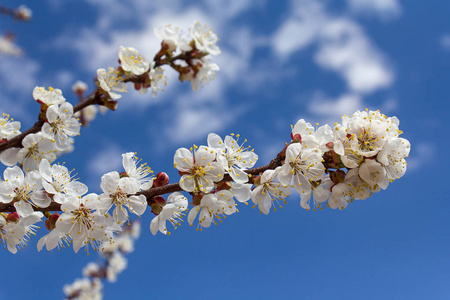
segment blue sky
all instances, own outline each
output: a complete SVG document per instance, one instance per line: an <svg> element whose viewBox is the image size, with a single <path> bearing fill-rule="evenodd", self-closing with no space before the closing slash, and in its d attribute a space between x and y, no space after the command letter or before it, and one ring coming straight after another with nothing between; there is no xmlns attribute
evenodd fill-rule
<svg viewBox="0 0 450 300"><path fill-rule="evenodd" d="M331 124L359 109L370 108L400 119L400 128L412 146L406 175L383 191L363 201L356 201L342 211L328 209L318 212L302 210L298 194L290 196L287 206L266 216L244 204L221 224L199 232L185 223L170 236L152 236L148 228L153 215L148 212L141 218L143 231L134 252L128 256L128 267L114 284L105 283L105 299L290 299L448 299L450 272L450 204L446 190L448 131L450 59L450 2L436 1L426 6L423 1L374 0L319 1L315 0L283 1L258 0L214 1L63 1L21 2L34 10L31 23L18 23L6 17L0 18L0 33L15 31L18 45L27 53L22 58L0 57L0 110L22 122L22 130L35 123L39 107L31 97L34 86L50 86L60 88L68 101L77 103L70 86L77 80L85 81L92 91L96 68L117 67L117 53L119 45L136 47L144 56L153 57L160 45L153 33L154 27L172 24L187 29L195 19L211 26L220 38L222 54L214 58L221 69L212 82L197 92L192 91L189 83L179 83L174 73L168 71L169 85L156 99L130 91L120 99L118 111L99 116L76 140L74 152L59 158L70 168L74 168L91 192L100 192L100 175L113 170L121 170L121 153L134 151L156 171L167 171L173 183L179 180L173 166L173 155L178 148L206 144L207 133L214 132L222 136L234 132L245 138L260 157L259 165L265 164L290 141L290 125L303 118L312 123ZM0 299L63 299L62 286L81 276L81 269L88 261L97 261L96 255L74 254L71 248L55 253L36 252L37 238L15 256L6 251L2 252L4 273L0 282ZM16 1L1 1L4 6L17 7Z"/></svg>

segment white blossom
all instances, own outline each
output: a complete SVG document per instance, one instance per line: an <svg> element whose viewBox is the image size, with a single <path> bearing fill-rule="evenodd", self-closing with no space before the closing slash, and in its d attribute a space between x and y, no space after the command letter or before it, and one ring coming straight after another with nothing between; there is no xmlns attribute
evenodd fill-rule
<svg viewBox="0 0 450 300"><path fill-rule="evenodd" d="M126 47L120 46L118 54L120 61L121 66L124 71L130 72L134 75L138 76L143 74L149 70L149 64L140 54L136 48L130 47Z"/></svg>
<svg viewBox="0 0 450 300"><path fill-rule="evenodd" d="M99 208L102 213L107 212L114 204L115 208L112 214L114 222L121 225L129 219L128 210L133 213L140 216L145 212L147 205L146 197L143 195L137 195L127 196L131 194L134 194L140 190L140 182L130 177L125 177L121 178L118 172L114 171L103 175L101 179L101 184L100 186L103 192L99 197Z"/></svg>
<svg viewBox="0 0 450 300"><path fill-rule="evenodd" d="M39 171L42 177L42 183L43 187L48 194L53 195L53 200L56 202L61 204L64 199L65 199L62 195L64 194L76 196L82 196L88 191L88 187L84 184L75 180L71 174L65 166L60 165L56 164L52 165L44 158L39 165Z"/></svg>
<svg viewBox="0 0 450 300"><path fill-rule="evenodd" d="M47 121L42 127L41 131L43 136L51 140L55 140L56 145L57 149L62 150L68 147L72 143L69 137L73 137L79 135L80 127L80 123L73 116L73 107L69 102L65 102L60 105L53 105L49 106L46 112Z"/></svg>
<svg viewBox="0 0 450 300"><path fill-rule="evenodd" d="M31 215L34 211L32 206L43 207L48 207L51 202L50 198L42 191L42 177L38 171L33 171L29 172L25 175L21 169L17 166L9 167L3 172L4 181L0 182L0 202L5 203L9 203L13 202L18 214L24 217Z"/></svg>
<svg viewBox="0 0 450 300"><path fill-rule="evenodd" d="M194 145L194 152L191 151L185 148L179 148L176 152L174 158L174 167L178 169L183 174L179 182L180 186L183 190L188 192L199 191L206 193L208 193L214 188L214 183L223 180L224 170L219 163L214 161L216 158L216 152L211 148L203 146L198 147Z"/></svg>
<svg viewBox="0 0 450 300"><path fill-rule="evenodd" d="M201 25L199 21L194 21L194 25L190 28L189 33L191 37L195 42L195 45L197 49L203 52L206 52L212 55L217 55L221 53L220 49L217 45L218 39L217 35L210 29L208 29L206 25Z"/></svg>
<svg viewBox="0 0 450 300"><path fill-rule="evenodd" d="M97 70L97 76L99 84L101 89L108 93L112 100L116 100L122 97L122 96L116 92L126 92L126 84L123 80L123 78L119 76L119 72L114 69L109 66L107 72L105 69L101 68Z"/></svg>
<svg viewBox="0 0 450 300"><path fill-rule="evenodd" d="M23 166L23 170L29 171L38 169L39 164L42 159L46 159L50 162L53 162L56 158L55 153L56 147L55 142L47 138L46 139L42 133L43 132L39 132L35 134L28 134L22 141L23 148L19 150L17 156L18 160Z"/></svg>
<svg viewBox="0 0 450 300"><path fill-rule="evenodd" d="M252 200L264 214L268 214L272 206L272 202L276 199L283 199L289 196L291 192L291 184L285 185L277 181L279 173L281 167L277 167L275 170L267 169L261 176L260 182L251 193L251 198Z"/></svg>
<svg viewBox="0 0 450 300"><path fill-rule="evenodd" d="M217 160L234 181L238 183L244 183L248 182L248 175L244 171L254 166L258 158L258 156L253 151L249 151L248 148L242 147L246 140L240 146L237 141L231 136L225 136L225 143L221 137L214 133L210 133L207 140L209 147L217 151ZM235 136L239 139L239 134Z"/></svg>
<svg viewBox="0 0 450 300"><path fill-rule="evenodd" d="M167 78L164 74L164 70L163 69L159 67L155 67L155 63L154 61L151 63L149 75L150 82L150 86L152 90L152 97L156 97L158 90L164 91L164 86L168 85L167 84Z"/></svg>
<svg viewBox="0 0 450 300"><path fill-rule="evenodd" d="M155 28L154 31L155 36L163 40L162 43L166 45L168 52L173 52L177 47L184 51L191 51L192 47L188 43L184 37L181 30L177 27L172 26L170 25L166 25L168 26Z"/></svg>
<svg viewBox="0 0 450 300"><path fill-rule="evenodd" d="M294 143L288 146L286 150L286 158L284 163L279 172L278 178L283 185L290 185L293 180L293 186L300 195L310 193L312 188L311 183L313 181L320 181L324 175L324 167L322 163L322 154L319 148L305 149L308 144L303 145L303 137L302 140L302 144L298 143Z"/></svg>
<svg viewBox="0 0 450 300"><path fill-rule="evenodd" d="M99 198L97 194L92 193L83 197L79 197L68 195L63 196L67 198L60 207L63 213L58 219L56 223L56 229L62 233L69 235L73 241L73 248L76 253L83 246L91 245L95 249L97 249L98 245L104 240L107 227L112 224L112 218L106 213L101 215L98 211L98 202Z"/></svg>
<svg viewBox="0 0 450 300"><path fill-rule="evenodd" d="M60 89L54 89L50 86L47 91L44 87L35 87L33 91L33 98L37 101L44 104L48 105L48 106L56 104L61 104L66 101L65 100Z"/></svg>
<svg viewBox="0 0 450 300"><path fill-rule="evenodd" d="M3 113L1 117L0 118L0 140L8 140L20 134L20 130L21 124L19 121L15 121L7 114Z"/></svg>
<svg viewBox="0 0 450 300"><path fill-rule="evenodd" d="M41 212L34 212L26 216L20 217L19 221L8 221L3 214L0 214L0 240L7 245L7 247L10 252L15 254L17 251L17 247L22 248L27 245L28 239L30 234L34 235L34 232L36 227L34 224L38 222L42 219L43 215Z"/></svg>
<svg viewBox="0 0 450 300"><path fill-rule="evenodd" d="M153 184L154 177L150 176L153 172L150 167L146 163L140 164L141 160L136 157L136 153L132 152L127 152L129 153L122 154L122 163L125 171L125 175L139 182L139 190L146 190L151 188Z"/></svg>
<svg viewBox="0 0 450 300"><path fill-rule="evenodd" d="M180 221L182 217L188 206L188 202L187 198L178 192L174 192L168 196L166 205L161 210L160 214L153 218L150 225L150 230L154 236L159 231L164 234L170 235L170 233L167 229L166 225L166 221L169 221L173 225L175 229L180 225Z"/></svg>

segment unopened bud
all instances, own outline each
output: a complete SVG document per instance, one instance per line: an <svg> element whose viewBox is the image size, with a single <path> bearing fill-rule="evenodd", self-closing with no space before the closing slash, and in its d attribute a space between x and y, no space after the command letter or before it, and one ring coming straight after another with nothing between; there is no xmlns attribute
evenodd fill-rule
<svg viewBox="0 0 450 300"><path fill-rule="evenodd" d="M56 226L56 221L58 220L59 216L60 215L56 212L55 214L52 214L47 217L47 220L45 220L45 227L50 231L52 231Z"/></svg>
<svg viewBox="0 0 450 300"><path fill-rule="evenodd" d="M151 203L150 205L152 209L152 213L156 214L154 215L158 215L161 213L162 209L166 204L166 200L162 197L160 196L156 196L151 199Z"/></svg>
<svg viewBox="0 0 450 300"><path fill-rule="evenodd" d="M115 111L117 108L118 102L114 100L110 100L106 99L103 101L103 105L109 109L113 111Z"/></svg>
<svg viewBox="0 0 450 300"><path fill-rule="evenodd" d="M156 174L156 178L153 180L153 184L152 187L158 187L167 185L170 182L169 177L165 172L160 172Z"/></svg>
<svg viewBox="0 0 450 300"><path fill-rule="evenodd" d="M330 172L330 178L334 184L342 183L345 182L345 175L346 175L344 171L340 170L338 170Z"/></svg>
<svg viewBox="0 0 450 300"><path fill-rule="evenodd" d="M197 193L193 195L192 199L193 199L192 201L192 205L196 206L200 205L201 201L201 200L203 197L203 193L199 192L201 193Z"/></svg>
<svg viewBox="0 0 450 300"><path fill-rule="evenodd" d="M20 218L20 216L15 212L11 212L11 214L10 212L6 218L6 221L11 223L15 223L19 222Z"/></svg>
<svg viewBox="0 0 450 300"><path fill-rule="evenodd" d="M294 136L291 132L291 137L294 142L298 142L301 143L302 139L300 134L295 134Z"/></svg>
<svg viewBox="0 0 450 300"><path fill-rule="evenodd" d="M226 182L221 182L215 183L216 190L230 190L232 186L232 183L229 181L224 181Z"/></svg>
<svg viewBox="0 0 450 300"><path fill-rule="evenodd" d="M32 15L32 11L27 7L25 5L21 5L16 11L15 17L20 20L27 21L29 21L30 20Z"/></svg>

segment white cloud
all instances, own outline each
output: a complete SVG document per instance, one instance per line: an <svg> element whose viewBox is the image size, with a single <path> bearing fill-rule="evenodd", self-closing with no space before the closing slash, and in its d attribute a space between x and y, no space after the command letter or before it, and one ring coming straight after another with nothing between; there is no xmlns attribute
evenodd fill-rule
<svg viewBox="0 0 450 300"><path fill-rule="evenodd" d="M349 20L343 19L338 19L329 22L323 31L322 40L319 50L315 56L316 62L323 67L339 72L345 78L350 89L356 92L366 93L370 93L376 90L390 86L393 82L394 76L385 60L384 56L374 47L358 25Z"/></svg>
<svg viewBox="0 0 450 300"><path fill-rule="evenodd" d="M28 112L24 110L24 106L35 101L32 97L32 92L35 86L40 84L37 79L37 75L41 67L38 63L33 60L26 57L22 57L18 58L8 57L8 59L2 59L0 66L0 88L2 92L0 95L0 113L4 112L9 114L16 119L30 117Z"/></svg>
<svg viewBox="0 0 450 300"><path fill-rule="evenodd" d="M302 1L298 2L294 2L292 9L293 14L279 27L272 38L272 45L276 53L284 58L290 55L294 52L302 49L308 46L316 40L324 23L326 23L328 18L325 13L321 4L315 1Z"/></svg>
<svg viewBox="0 0 450 300"><path fill-rule="evenodd" d="M95 156L91 157L87 165L89 172L90 176L96 180L104 174L111 171L119 170L122 165L122 153L123 153L118 145L112 142L108 142L103 148L101 148L97 151Z"/></svg>
<svg viewBox="0 0 450 300"><path fill-rule="evenodd" d="M450 52L450 34L446 34L441 37L439 43L440 41L440 44L445 50L449 50Z"/></svg>
<svg viewBox="0 0 450 300"><path fill-rule="evenodd" d="M357 110L364 109L362 100L360 96L352 94L344 94L335 99L324 99L323 97L317 96L315 98L311 103L309 107L309 111L316 114L335 117L339 117L345 114L351 114Z"/></svg>
<svg viewBox="0 0 450 300"><path fill-rule="evenodd" d="M317 44L317 50L314 56L316 63L323 68L333 70L343 77L352 92L363 93L370 93L383 88L389 87L394 82L394 74L385 57L373 44L358 24L349 18L345 17L336 17L328 13L319 2L312 0L294 1L292 13L274 34L271 41L273 50L280 56L285 59L300 50L310 45Z"/></svg>
<svg viewBox="0 0 450 300"><path fill-rule="evenodd" d="M406 158L408 171L413 172L418 170L424 165L429 164L432 160L437 154L437 146L432 143L426 143L422 142L415 145L411 147L411 153L409 158Z"/></svg>
<svg viewBox="0 0 450 300"><path fill-rule="evenodd" d="M390 18L395 17L401 14L401 7L398 0L347 0L347 4L349 5L351 10L357 13L365 13L363 14L371 13L376 14L383 18Z"/></svg>

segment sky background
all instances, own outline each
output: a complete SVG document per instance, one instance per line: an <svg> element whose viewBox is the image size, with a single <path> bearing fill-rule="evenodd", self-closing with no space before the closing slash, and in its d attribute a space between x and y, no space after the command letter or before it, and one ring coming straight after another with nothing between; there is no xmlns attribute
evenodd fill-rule
<svg viewBox="0 0 450 300"><path fill-rule="evenodd" d="M170 236L150 235L149 224L154 215L148 210L142 217L142 232L134 253L128 255L128 267L114 284L105 283L104 299L281 299L450 299L450 201L446 188L449 140L450 60L450 1L351 0L331 1L308 0L288 1L255 0L181 1L174 0L134 1L7 1L0 3L13 8L23 3L33 10L33 18L28 24L4 16L0 17L0 35L11 30L17 34L16 42L26 53L20 58L0 56L0 110L21 121L23 131L36 122L39 107L31 96L34 86L50 86L61 89L67 100L74 104L78 101L70 89L75 80L85 81L92 92L97 68L116 67L118 46L133 46L150 59L159 49L160 43L153 34L153 28L171 24L188 30L195 19L207 24L219 35L222 54L213 59L221 68L213 82L193 93L189 83L178 83L175 73L167 70L168 87L155 98L131 90L120 99L117 111L101 115L75 140L75 151L60 158L69 169L74 168L91 192L100 193L100 177L108 171L122 170L121 153L133 151L156 172L166 171L174 183L180 179L173 168L173 156L177 148L205 144L210 131L223 136L233 132L246 139L260 158L257 166L268 163L290 140L290 126L302 118L313 124L334 124L344 114L349 115L366 108L399 118L403 137L412 142L406 175L383 191L363 201L356 201L343 210L304 211L301 207L299 194L292 194L287 205L266 216L249 206L239 205L240 212L228 217L223 223L198 233L186 222ZM63 299L62 286L81 276L81 270L89 261L101 261L94 252L90 256L67 249L52 254L35 250L38 238L47 232L43 228L25 249L13 255L6 250L1 253L3 271L0 282L0 299Z"/></svg>

